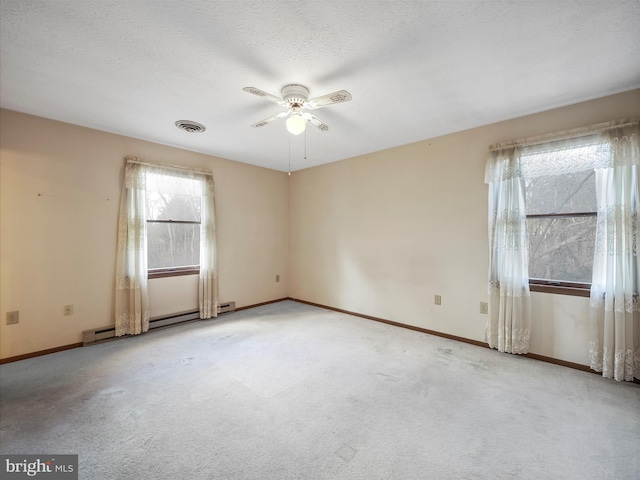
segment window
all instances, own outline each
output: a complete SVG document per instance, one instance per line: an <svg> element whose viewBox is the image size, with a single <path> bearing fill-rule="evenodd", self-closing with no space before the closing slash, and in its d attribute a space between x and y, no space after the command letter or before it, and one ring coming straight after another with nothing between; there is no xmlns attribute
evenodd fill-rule
<svg viewBox="0 0 640 480"><path fill-rule="evenodd" d="M617 380L633 380L639 373L633 366L633 356L637 349L638 332L633 330L640 313L638 245L638 213L640 205L640 131L637 120L622 120L565 132L509 142L492 146L485 170L485 181L489 186L488 208L489 232L489 316L486 332L488 346L508 353L528 353L532 323L530 291L540 291L589 297L593 324L589 353L591 368Z"/></svg>
<svg viewBox="0 0 640 480"><path fill-rule="evenodd" d="M597 218L596 176L593 167L593 157L602 154L602 145L589 143L588 139L582 142L556 149L548 144L530 148L522 157L527 229L529 240L529 273L531 290L588 296L592 276ZM539 168L553 164L546 172Z"/></svg>
<svg viewBox="0 0 640 480"><path fill-rule="evenodd" d="M126 157L123 188L121 194L118 224L115 289L115 324L116 336L142 333L149 329L149 311L148 278L181 274L198 274L198 299L200 319L217 317L218 297L214 183L212 173L206 170L161 165L143 162L135 157Z"/></svg>
<svg viewBox="0 0 640 480"><path fill-rule="evenodd" d="M201 196L189 194L199 190L197 183L202 180L165 173L147 174L146 212L147 232L147 259L149 278L156 277L189 274L198 274L200 255ZM171 184L170 188L164 188L167 183Z"/></svg>
<svg viewBox="0 0 640 480"><path fill-rule="evenodd" d="M532 279L542 279L550 281L565 281L583 283L591 283L597 213L595 187L595 170L577 173L539 177L525 181L527 213L527 226L529 237L529 274Z"/></svg>

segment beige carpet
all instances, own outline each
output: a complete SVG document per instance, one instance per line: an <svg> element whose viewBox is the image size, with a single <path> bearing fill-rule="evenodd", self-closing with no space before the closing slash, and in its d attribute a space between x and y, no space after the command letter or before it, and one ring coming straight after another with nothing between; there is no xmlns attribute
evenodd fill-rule
<svg viewBox="0 0 640 480"><path fill-rule="evenodd" d="M80 479L222 479L226 480L307 479L371 480L376 479L640 479L640 385L617 383L594 375L288 301L222 316L216 320L195 322L90 347L66 351L0 366L0 454L78 454Z"/></svg>

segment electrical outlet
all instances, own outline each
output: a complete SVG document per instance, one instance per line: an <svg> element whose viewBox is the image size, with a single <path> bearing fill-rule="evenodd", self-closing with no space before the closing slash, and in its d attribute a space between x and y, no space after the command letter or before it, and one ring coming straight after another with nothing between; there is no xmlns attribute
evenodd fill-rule
<svg viewBox="0 0 640 480"><path fill-rule="evenodd" d="M6 313L6 325L14 324L18 324L19 322L19 311L12 311Z"/></svg>
<svg viewBox="0 0 640 480"><path fill-rule="evenodd" d="M480 313L483 314L488 314L488 303L486 302L480 302Z"/></svg>
<svg viewBox="0 0 640 480"><path fill-rule="evenodd" d="M442 299L441 300L441 295L435 295L434 297L434 301L435 305L441 305Z"/></svg>
<svg viewBox="0 0 640 480"><path fill-rule="evenodd" d="M73 305L71 304L67 305L64 305L63 310L63 312L64 316L68 316L73 315Z"/></svg>
<svg viewBox="0 0 640 480"><path fill-rule="evenodd" d="M280 282L280 275L276 275L275 278L276 283Z"/></svg>

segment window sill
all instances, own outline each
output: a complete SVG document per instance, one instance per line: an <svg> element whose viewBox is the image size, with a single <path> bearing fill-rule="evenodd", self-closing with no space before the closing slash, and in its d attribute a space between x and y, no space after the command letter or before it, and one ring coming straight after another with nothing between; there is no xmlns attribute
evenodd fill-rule
<svg viewBox="0 0 640 480"><path fill-rule="evenodd" d="M190 267L186 268L176 268L160 269L148 270L148 279L152 279L169 277L189 275L199 275L199 267Z"/></svg>
<svg viewBox="0 0 640 480"><path fill-rule="evenodd" d="M589 297L591 285L584 283L555 282L533 279L530 282L530 291L574 296Z"/></svg>

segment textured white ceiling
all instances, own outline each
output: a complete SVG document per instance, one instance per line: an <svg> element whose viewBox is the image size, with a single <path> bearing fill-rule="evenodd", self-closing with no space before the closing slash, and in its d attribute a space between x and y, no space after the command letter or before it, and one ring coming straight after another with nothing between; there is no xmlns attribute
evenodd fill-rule
<svg viewBox="0 0 640 480"><path fill-rule="evenodd" d="M284 171L288 168L290 142L292 171L640 87L640 1L583 0L385 1L254 1L46 0L42 1L2 0L0 4L1 25L0 102L1 107ZM282 119L258 129L249 126L283 109L241 89L249 85L277 95L287 83L301 83L309 88L311 98L345 88L353 95L353 101L313 111L332 128L326 133L308 127L304 160L304 134L294 138L287 133ZM205 124L208 130L200 134L189 134L176 128L174 122L185 118Z"/></svg>

